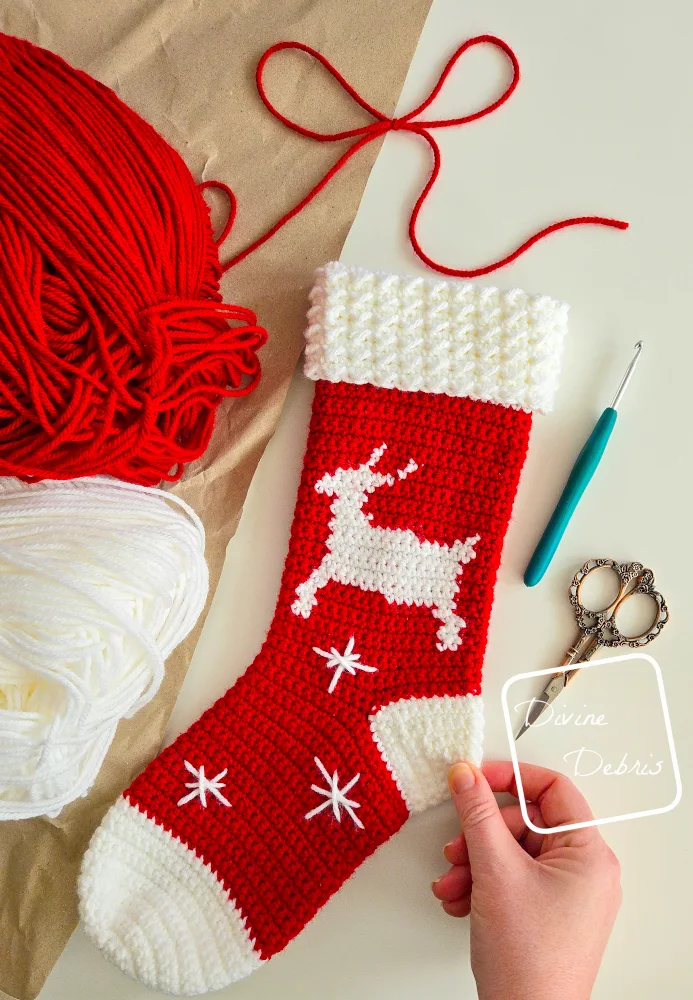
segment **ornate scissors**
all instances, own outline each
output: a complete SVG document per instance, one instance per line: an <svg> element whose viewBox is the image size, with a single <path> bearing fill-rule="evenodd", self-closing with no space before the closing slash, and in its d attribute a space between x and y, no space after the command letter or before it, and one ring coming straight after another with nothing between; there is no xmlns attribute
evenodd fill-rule
<svg viewBox="0 0 693 1000"><path fill-rule="evenodd" d="M653 572L638 562L621 564L611 559L596 559L587 561L575 576L569 589L569 598L573 607L579 631L576 641L567 651L560 666L564 667L589 660L600 647L612 647L625 646L632 648L643 646L650 642L657 636L669 619L668 609L662 595L655 589ZM590 574L605 567L617 575L619 587L618 594L607 608L597 611L588 610L583 604L580 595L581 587ZM617 627L616 618L619 610L628 599L637 594L648 596L654 602L654 618L648 629L635 636L624 635ZM579 667L554 674L539 697L533 699L522 726L516 735L516 740L533 725L579 671Z"/></svg>

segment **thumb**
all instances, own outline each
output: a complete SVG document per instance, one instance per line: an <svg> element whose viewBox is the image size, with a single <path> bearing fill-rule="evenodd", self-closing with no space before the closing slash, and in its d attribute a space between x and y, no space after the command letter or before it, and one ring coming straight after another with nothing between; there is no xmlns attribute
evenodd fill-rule
<svg viewBox="0 0 693 1000"><path fill-rule="evenodd" d="M519 846L505 824L491 788L480 770L468 762L462 762L452 766L447 777L453 802L457 811L466 844L472 873L482 867L512 864Z"/></svg>

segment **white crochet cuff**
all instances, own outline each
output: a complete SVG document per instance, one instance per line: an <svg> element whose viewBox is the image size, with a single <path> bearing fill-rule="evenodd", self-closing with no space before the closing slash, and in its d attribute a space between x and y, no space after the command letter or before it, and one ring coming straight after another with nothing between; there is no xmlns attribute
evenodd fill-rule
<svg viewBox="0 0 693 1000"><path fill-rule="evenodd" d="M563 340L567 327L568 306L544 296L531 296L520 290L502 291L465 282L391 275L333 262L318 270L311 296L306 342L305 375L314 379L471 397L531 411L550 412L557 386Z"/></svg>

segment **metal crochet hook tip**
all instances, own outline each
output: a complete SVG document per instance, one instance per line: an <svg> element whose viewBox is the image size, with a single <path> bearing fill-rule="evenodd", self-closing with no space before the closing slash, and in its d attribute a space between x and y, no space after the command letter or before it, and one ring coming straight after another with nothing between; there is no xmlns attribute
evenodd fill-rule
<svg viewBox="0 0 693 1000"><path fill-rule="evenodd" d="M635 353L629 364L619 385L610 408L616 410L623 396L631 378L640 356L643 346L643 341L639 340L634 346Z"/></svg>

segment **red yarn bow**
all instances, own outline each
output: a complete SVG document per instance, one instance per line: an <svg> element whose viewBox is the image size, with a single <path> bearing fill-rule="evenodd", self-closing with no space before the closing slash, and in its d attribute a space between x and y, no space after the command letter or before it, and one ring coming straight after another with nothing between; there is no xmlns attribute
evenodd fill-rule
<svg viewBox="0 0 693 1000"><path fill-rule="evenodd" d="M306 44L295 42L279 42L267 49L257 65L256 82L260 97L272 115L293 131L319 142L333 142L354 138L353 143L306 196L262 236L230 259L224 266L224 272L241 261L266 242L280 229L307 206L358 151L372 141L393 130L406 131L419 135L428 143L433 155L433 169L427 182L416 201L409 222L409 236L415 253L429 267L446 275L469 278L487 274L511 263L538 241L556 231L572 226L590 224L626 229L628 222L597 216L582 216L558 221L538 231L506 256L490 264L472 269L452 268L434 261L421 247L416 231L419 214L439 175L441 164L441 152L431 130L467 124L490 114L507 101L519 83L520 71L518 60L510 46L501 39L491 35L481 35L469 39L459 46L448 62L429 96L414 110L399 118L389 118L365 101L330 62L322 54ZM265 90L263 75L267 63L274 54L285 49L300 50L317 59L358 105L375 118L373 123L357 128L331 133L318 132L300 125L282 113L272 104ZM512 70L512 78L499 98L476 112L456 118L422 120L418 117L431 105L441 91L450 72L464 53L473 47L482 44L489 44L500 50L507 57ZM214 181L212 186L223 188L231 200L230 219L219 242L227 235L235 213L235 198L227 186Z"/></svg>

